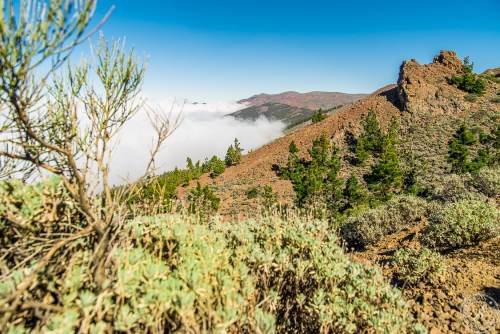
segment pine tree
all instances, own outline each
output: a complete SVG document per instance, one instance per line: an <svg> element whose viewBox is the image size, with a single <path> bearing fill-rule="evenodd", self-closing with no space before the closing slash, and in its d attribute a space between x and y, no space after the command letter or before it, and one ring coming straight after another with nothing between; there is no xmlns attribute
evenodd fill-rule
<svg viewBox="0 0 500 334"><path fill-rule="evenodd" d="M292 155L296 155L299 151L297 147L295 142L293 141L292 141L289 146L289 153Z"/></svg>
<svg viewBox="0 0 500 334"><path fill-rule="evenodd" d="M398 141L397 136L397 131L393 132L390 131L385 137L383 141L382 150L379 161L372 167L371 173L365 176L365 180L371 190L378 192L387 197L388 195L402 186L402 174L398 151L395 143Z"/></svg>
<svg viewBox="0 0 500 334"><path fill-rule="evenodd" d="M366 197L365 193L359 182L355 176L351 176L346 182L345 187L343 191L343 195L347 203L348 207L352 208L358 205L364 201Z"/></svg>
<svg viewBox="0 0 500 334"><path fill-rule="evenodd" d="M378 121L376 115L374 111L370 109L366 117L363 122L363 132L361 136L357 139L355 148L356 158L358 163L363 163L368 157L370 153L379 154L381 151L383 143L383 135Z"/></svg>
<svg viewBox="0 0 500 334"><path fill-rule="evenodd" d="M448 162L451 163L452 172L459 173L464 173L468 172L470 168L469 157L470 153L468 148L476 142L476 138L472 132L464 125L462 125L453 136L453 138L449 141L448 146Z"/></svg>
<svg viewBox="0 0 500 334"><path fill-rule="evenodd" d="M214 178L222 174L225 170L225 163L221 159L216 156L213 156L208 162L208 166L210 173L210 177Z"/></svg>
<svg viewBox="0 0 500 334"><path fill-rule="evenodd" d="M326 120L326 115L321 108L316 112L314 113L311 119L312 123L317 123L323 121L325 118Z"/></svg>
<svg viewBox="0 0 500 334"><path fill-rule="evenodd" d="M234 143L234 144L230 145L227 151L225 158L225 163L227 167L229 167L238 164L241 160L242 153L243 149L241 149L240 144L237 138L235 138Z"/></svg>

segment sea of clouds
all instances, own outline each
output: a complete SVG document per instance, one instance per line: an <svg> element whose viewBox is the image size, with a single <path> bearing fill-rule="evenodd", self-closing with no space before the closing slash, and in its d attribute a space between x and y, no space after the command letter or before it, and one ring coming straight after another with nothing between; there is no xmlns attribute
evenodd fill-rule
<svg viewBox="0 0 500 334"><path fill-rule="evenodd" d="M157 157L156 165L158 174L178 167L183 168L186 164L186 158L191 157L195 162L216 155L223 158L228 147L237 137L246 152L259 147L280 136L283 132L285 125L278 121L270 121L264 118L253 121L241 121L227 115L246 106L235 102L203 103L195 103L180 99L170 99L161 101L149 100L148 105L156 109L160 109L168 115L172 109L172 120L176 118L179 113L181 114L181 122L179 126L167 140ZM144 174L153 142L154 134L145 110L139 110L137 115L128 122L121 132L113 154L110 172L112 184L122 184L124 180L132 181Z"/></svg>

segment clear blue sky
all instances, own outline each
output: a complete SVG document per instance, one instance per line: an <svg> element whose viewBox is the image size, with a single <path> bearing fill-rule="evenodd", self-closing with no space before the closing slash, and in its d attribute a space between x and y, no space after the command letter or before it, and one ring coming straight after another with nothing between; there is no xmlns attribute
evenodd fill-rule
<svg viewBox="0 0 500 334"><path fill-rule="evenodd" d="M105 35L111 38L126 37L127 45L135 48L140 55L147 56L148 70L145 89L150 95L170 97L175 96L201 101L234 100L262 92L274 93L288 90L307 91L315 90L357 92L370 92L397 79L398 67L403 59L414 58L421 62L430 62L439 49L454 49L462 56L468 55L475 61L477 70L500 66L500 0L484 0L464 1L460 0L370 1L266 0L199 0L99 0L97 16L101 16L110 5L116 4L116 10L103 28Z"/></svg>

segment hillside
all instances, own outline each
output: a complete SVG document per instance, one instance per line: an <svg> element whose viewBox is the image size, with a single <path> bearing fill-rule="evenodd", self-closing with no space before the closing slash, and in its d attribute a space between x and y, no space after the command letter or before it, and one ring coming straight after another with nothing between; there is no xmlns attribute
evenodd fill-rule
<svg viewBox="0 0 500 334"><path fill-rule="evenodd" d="M248 120L253 121L261 117L264 117L272 121L282 121L287 124L294 124L302 122L310 118L314 113L314 111L306 108L302 108L274 102L270 102L262 104L248 107L228 115L240 120Z"/></svg>
<svg viewBox="0 0 500 334"><path fill-rule="evenodd" d="M214 179L204 176L200 179L202 184L210 184L221 199L221 215L234 218L253 217L262 204L261 200L247 196L250 190L268 185L277 193L281 205L291 205L295 197L291 182L280 178L276 172L276 168L287 164L289 146L292 141L296 143L301 157L306 157L313 140L324 134L333 141L345 156L341 163L341 176L355 175L360 180L370 166L355 166L350 163L352 155L352 139L361 133L363 120L372 109L383 129L387 127L392 117L400 118L399 143L400 157L405 168L414 170L420 183L437 197L463 195L471 186L471 180L451 174L447 160L448 141L461 124L492 131L500 126L500 81L487 78L486 92L481 96L467 93L450 84L449 80L462 71L462 63L454 52L442 51L430 64L422 65L413 60L405 61L401 66L397 85L387 86L361 100L340 109L321 122L301 128L244 156L240 164L229 168L221 175ZM416 317L435 333L469 332L462 321L461 306L476 294L486 294L498 303L498 287L500 283L500 270L498 254L498 238L491 242L463 251L445 254L444 262L448 270L438 285L420 285L404 290L405 296L411 300ZM422 247L417 238L428 225L428 218L420 217L411 227L391 235L360 252L355 252L351 255L361 262L382 266L389 280L393 276L392 267L386 267L388 259L398 248L407 246ZM498 197L493 196L492 201L499 205ZM181 188L180 197L188 189ZM492 308L493 317L499 313ZM258 96L253 101L260 101Z"/></svg>
<svg viewBox="0 0 500 334"><path fill-rule="evenodd" d="M246 99L240 100L239 103L245 103L254 106L258 106L270 103L276 103L285 104L293 107L302 108L313 110L316 110L320 108L325 109L329 109L354 102L367 96L367 94L351 94L335 92L323 92L317 91L305 93L300 93L292 91L276 94L259 94Z"/></svg>

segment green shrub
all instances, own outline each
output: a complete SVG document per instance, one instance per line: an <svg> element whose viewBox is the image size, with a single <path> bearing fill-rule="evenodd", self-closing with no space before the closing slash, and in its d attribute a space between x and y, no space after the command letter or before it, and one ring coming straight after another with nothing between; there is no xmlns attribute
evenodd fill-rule
<svg viewBox="0 0 500 334"><path fill-rule="evenodd" d="M459 89L471 94L474 94L480 96L484 94L486 87L486 82L476 75L471 73L466 74L452 77L450 81L451 84L454 85Z"/></svg>
<svg viewBox="0 0 500 334"><path fill-rule="evenodd" d="M464 59L463 70L463 74L452 77L449 81L450 84L457 86L459 89L472 94L480 95L484 94L486 88L486 84L484 80L479 76L473 73L473 64L468 57Z"/></svg>
<svg viewBox="0 0 500 334"><path fill-rule="evenodd" d="M71 233L82 227L82 214L78 211L76 203L70 197L68 191L59 177L52 177L40 182L28 185L20 180L12 180L0 181L0 258L4 258L2 253L12 247L16 251L18 247L13 246L16 242L29 243L31 238L38 239L42 234L45 238L49 238L53 235ZM18 255L11 255L8 260L16 261ZM20 252L19 257L25 256Z"/></svg>
<svg viewBox="0 0 500 334"><path fill-rule="evenodd" d="M351 177L347 179L343 192L344 199L348 208L353 208L364 202L366 198L366 194L364 190L355 176L351 176Z"/></svg>
<svg viewBox="0 0 500 334"><path fill-rule="evenodd" d="M478 200L462 200L451 204L430 216L430 226L424 232L422 238L423 243L427 246L443 250L451 250L476 245L480 242L490 239L499 235L500 221L500 210L495 206L484 201Z"/></svg>
<svg viewBox="0 0 500 334"><path fill-rule="evenodd" d="M252 187L246 191L246 195L248 199L253 199L258 197L259 193L259 189L256 187Z"/></svg>
<svg viewBox="0 0 500 334"><path fill-rule="evenodd" d="M473 176L472 181L473 186L480 192L485 195L489 197L500 197L500 167L496 166L496 167L485 168L481 170Z"/></svg>
<svg viewBox="0 0 500 334"><path fill-rule="evenodd" d="M392 264L395 270L395 277L406 284L413 285L420 282L433 283L443 270L443 259L440 254L431 250L424 248L417 250L410 248L403 248L397 250L392 259Z"/></svg>
<svg viewBox="0 0 500 334"><path fill-rule="evenodd" d="M341 236L346 241L348 246L356 248L365 248L366 246L374 244L382 239L386 235L395 233L413 225L422 217L429 214L429 205L425 200L412 196L407 195L394 197L385 204L373 209L370 209L356 216L349 217L345 223L341 226Z"/></svg>
<svg viewBox="0 0 500 334"><path fill-rule="evenodd" d="M168 215L142 218L126 223L114 242L113 251L108 254L105 289L99 290L92 283L92 251L74 251L72 258L56 276L46 276L47 286L58 298L44 298L45 293L24 296L25 300L41 303L43 298L45 316L39 318L34 309L14 313L8 328L30 332L36 328L44 332L71 333L85 328L93 333L114 331L160 333L170 332L273 333L358 333L362 332L409 333L422 327L415 324L410 309L398 290L389 285L378 270L351 261L337 244L337 240L326 222L297 220L285 221L272 217L258 221L245 221L237 225L215 221L204 225L190 217ZM12 292L29 265L7 276L0 284L0 303Z"/></svg>
<svg viewBox="0 0 500 334"><path fill-rule="evenodd" d="M276 206L278 203L278 195L277 193L273 191L273 189L270 185L266 185L263 189L261 195L261 203L262 205L265 210L269 210Z"/></svg>
<svg viewBox="0 0 500 334"><path fill-rule="evenodd" d="M187 199L189 206L189 213L198 215L205 218L209 217L219 209L220 199L216 196L211 188L207 185L202 187L198 181L196 188L192 189L188 194Z"/></svg>

